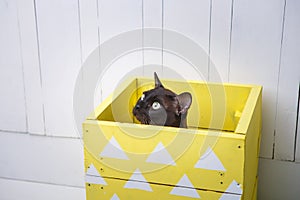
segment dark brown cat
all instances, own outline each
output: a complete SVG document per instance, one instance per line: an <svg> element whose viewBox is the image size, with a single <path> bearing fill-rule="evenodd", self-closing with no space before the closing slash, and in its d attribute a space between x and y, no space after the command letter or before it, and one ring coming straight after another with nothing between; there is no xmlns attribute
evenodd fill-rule
<svg viewBox="0 0 300 200"><path fill-rule="evenodd" d="M157 125L187 128L187 124L186 120L187 112L192 102L192 97L190 93L186 92L178 95L168 89L164 88L158 77L156 73L154 73L155 84L155 88L147 91L143 92L143 95L139 99L133 109L133 115L143 124Z"/></svg>

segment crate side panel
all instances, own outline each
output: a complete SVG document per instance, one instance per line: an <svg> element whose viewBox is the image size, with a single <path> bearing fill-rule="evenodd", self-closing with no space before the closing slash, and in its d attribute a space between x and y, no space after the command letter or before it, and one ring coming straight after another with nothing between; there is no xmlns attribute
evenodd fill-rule
<svg viewBox="0 0 300 200"><path fill-rule="evenodd" d="M235 130L240 118L240 113L242 113L248 97L249 96L250 88L248 87L233 86L229 85L224 85L208 84L208 88L211 102L212 105L211 112L212 110L211 117L210 127L222 130L234 131ZM201 92L199 95L199 99L202 98ZM224 122L222 123L219 122Z"/></svg>
<svg viewBox="0 0 300 200"><path fill-rule="evenodd" d="M245 164L244 191L245 199L251 199L253 195L254 188L256 187L256 183L258 170L259 155L260 145L261 123L262 109L262 99L261 92L260 92L256 103L255 106L249 126L249 127L246 134L246 138L245 159Z"/></svg>
<svg viewBox="0 0 300 200"><path fill-rule="evenodd" d="M84 129L89 131L84 133L84 137L86 162L86 167L93 164L98 170L102 169L104 177L112 177L124 179L131 179L134 172L140 171L148 182L176 185L184 175L191 177L192 184L197 188L211 189L219 191L225 191L233 183L243 186L244 148L244 136L232 133L232 138L228 133L206 132L199 133L199 130L192 130L153 126L137 125L125 126L125 124L113 123L92 123L84 125Z"/></svg>
<svg viewBox="0 0 300 200"><path fill-rule="evenodd" d="M246 134L249 128L249 126L253 117L254 112L256 107L259 100L260 97L261 99L262 87L260 86L253 86L251 89L250 93L246 102L242 113L241 114L239 122L235 130L236 133L245 134Z"/></svg>
<svg viewBox="0 0 300 200"><path fill-rule="evenodd" d="M221 130L234 131L238 123L240 118L240 114L242 113L248 97L251 90L251 86L243 86L220 84L210 84L190 81L186 82L182 81L161 80L164 86L178 94L185 92L190 92L193 97L193 101L188 113L188 123L189 127L196 127L217 129ZM137 95L141 96L142 92L153 88L154 86L153 80L147 79L138 79L138 90Z"/></svg>

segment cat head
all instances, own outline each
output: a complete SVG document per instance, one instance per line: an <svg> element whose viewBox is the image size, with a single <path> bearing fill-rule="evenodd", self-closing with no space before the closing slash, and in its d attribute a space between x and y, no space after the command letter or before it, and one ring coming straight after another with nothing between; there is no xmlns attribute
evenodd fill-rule
<svg viewBox="0 0 300 200"><path fill-rule="evenodd" d="M142 124L146 124L166 126L180 127L187 128L186 120L187 112L192 102L192 97L190 93L186 92L182 93L178 95L172 91L164 87L158 77L156 73L154 73L155 84L155 88L147 91L143 92L142 96L139 98L133 110L133 114Z"/></svg>

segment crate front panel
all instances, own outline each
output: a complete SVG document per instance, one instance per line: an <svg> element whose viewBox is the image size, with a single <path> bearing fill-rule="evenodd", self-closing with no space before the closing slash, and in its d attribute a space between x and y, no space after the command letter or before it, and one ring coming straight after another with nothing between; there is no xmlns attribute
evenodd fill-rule
<svg viewBox="0 0 300 200"><path fill-rule="evenodd" d="M166 185L162 185L132 181L122 180L117 179L103 178L99 180L94 180L87 178L90 183L86 182L86 192L87 200L94 200L98 199L107 200L133 200L137 199L150 200L167 200L165 199L174 200L189 200L193 199L214 200L240 200L242 196L241 194L232 194L225 192L224 193L197 189L193 188L187 188L177 187Z"/></svg>
<svg viewBox="0 0 300 200"><path fill-rule="evenodd" d="M230 185L234 183L238 191L242 190L243 186L244 160L244 148L245 136L240 134L199 130L193 130L163 127L105 122L86 121L84 125L85 162L86 172L90 166L94 166L106 178L118 178L126 180L135 180L135 173L141 173L147 182L163 184L187 186L184 181L179 181L185 176L189 177L191 184L196 188L225 192Z"/></svg>

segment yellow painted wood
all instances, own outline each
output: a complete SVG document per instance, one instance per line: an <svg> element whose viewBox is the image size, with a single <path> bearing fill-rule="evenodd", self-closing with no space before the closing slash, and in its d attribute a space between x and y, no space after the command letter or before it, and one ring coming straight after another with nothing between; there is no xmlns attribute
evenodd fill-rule
<svg viewBox="0 0 300 200"><path fill-rule="evenodd" d="M262 124L261 125L262 119L261 120L262 114L262 107L262 93L261 88L257 90L253 89L247 103L248 104L246 108L248 115L244 114L245 115L245 121L249 121L248 125L243 124L243 129L247 131L246 135L245 158L244 180L245 184L245 199L251 199L252 193L257 186L256 184L257 176L258 176L257 171L259 158L260 140L260 132Z"/></svg>
<svg viewBox="0 0 300 200"><path fill-rule="evenodd" d="M256 179L252 194L252 200L256 200L257 198L257 191L258 183L258 179ZM244 199L246 199L245 197Z"/></svg>
<svg viewBox="0 0 300 200"><path fill-rule="evenodd" d="M234 180L243 185L244 135L236 135L232 138L228 133L222 132L211 132L200 130L191 130L180 132L178 128L164 128L161 130L151 126L147 127L147 134L140 136L141 128L132 126L126 126L118 127L110 125L96 124L90 124L85 124L85 130L90 131L84 138L84 143L90 145L86 145L86 150L90 155L85 154L92 161L85 164L89 165L92 163L99 168L104 169L103 177L118 177L124 179L129 179L132 174L137 168L144 174L147 181L158 183L166 183L175 185L181 177L185 174L193 178L196 188L200 188L221 191L225 191L229 184ZM209 146L219 158L226 170L209 170L193 168L206 151ZM176 163L176 165L169 165L147 162L146 160L160 142L166 147L166 149ZM128 157L128 160L103 157L99 156L109 142L112 136L116 139ZM91 159L93 154L96 159Z"/></svg>
<svg viewBox="0 0 300 200"><path fill-rule="evenodd" d="M178 180L187 175L191 184L190 188L196 188L201 197L207 195L206 199L219 199L222 193L238 195L243 194L242 198L247 200L254 199L257 183L257 173L261 123L261 87L252 85L218 84L193 81L183 82L171 80L162 80L164 86L178 93L189 91L193 97L193 102L188 114L188 123L189 129L146 125L139 124L133 119L132 108L143 91L153 88L153 80L140 78L126 81L122 86L102 103L88 118L83 124L84 137L85 167L86 171L93 165L105 180L112 182L111 186L107 185L105 192L100 188L92 184L87 190L87 200L94 200L97 193L105 199L110 199L114 192L126 199L141 195L145 200L159 196L163 199L183 199L188 198L167 196L167 187L186 187L185 183ZM133 175L137 171L141 172L145 182L157 189L150 194L134 190L126 193L128 189L120 187L120 182L129 180L139 182Z"/></svg>
<svg viewBox="0 0 300 200"><path fill-rule="evenodd" d="M193 198L189 197L170 194L174 187L166 185L150 184L152 191L146 191L138 189L130 189L124 188L127 181L115 179L109 179L105 178L107 185L90 184L86 184L87 199L117 199L117 196L120 200L124 199L137 200L141 199L146 200L186 200L197 199L212 200L216 200L220 199L223 194L218 192L213 191L201 190L195 190L199 197L200 198ZM236 195L232 194L232 197L236 197L233 199L237 199L241 195Z"/></svg>
<svg viewBox="0 0 300 200"><path fill-rule="evenodd" d="M188 122L189 126L193 127L197 127L215 129L223 130L234 131L240 118L236 114L237 112L241 113L244 107L251 89L256 86L245 85L225 84L210 83L210 84L204 82L190 81L185 82L181 81L164 80L163 83L165 87L170 89L178 94L182 92L190 92L193 97L193 102L189 111L188 118ZM144 91L153 88L154 86L153 80L149 79L138 79L138 96L141 96L143 90ZM138 99L134 99L135 102Z"/></svg>

